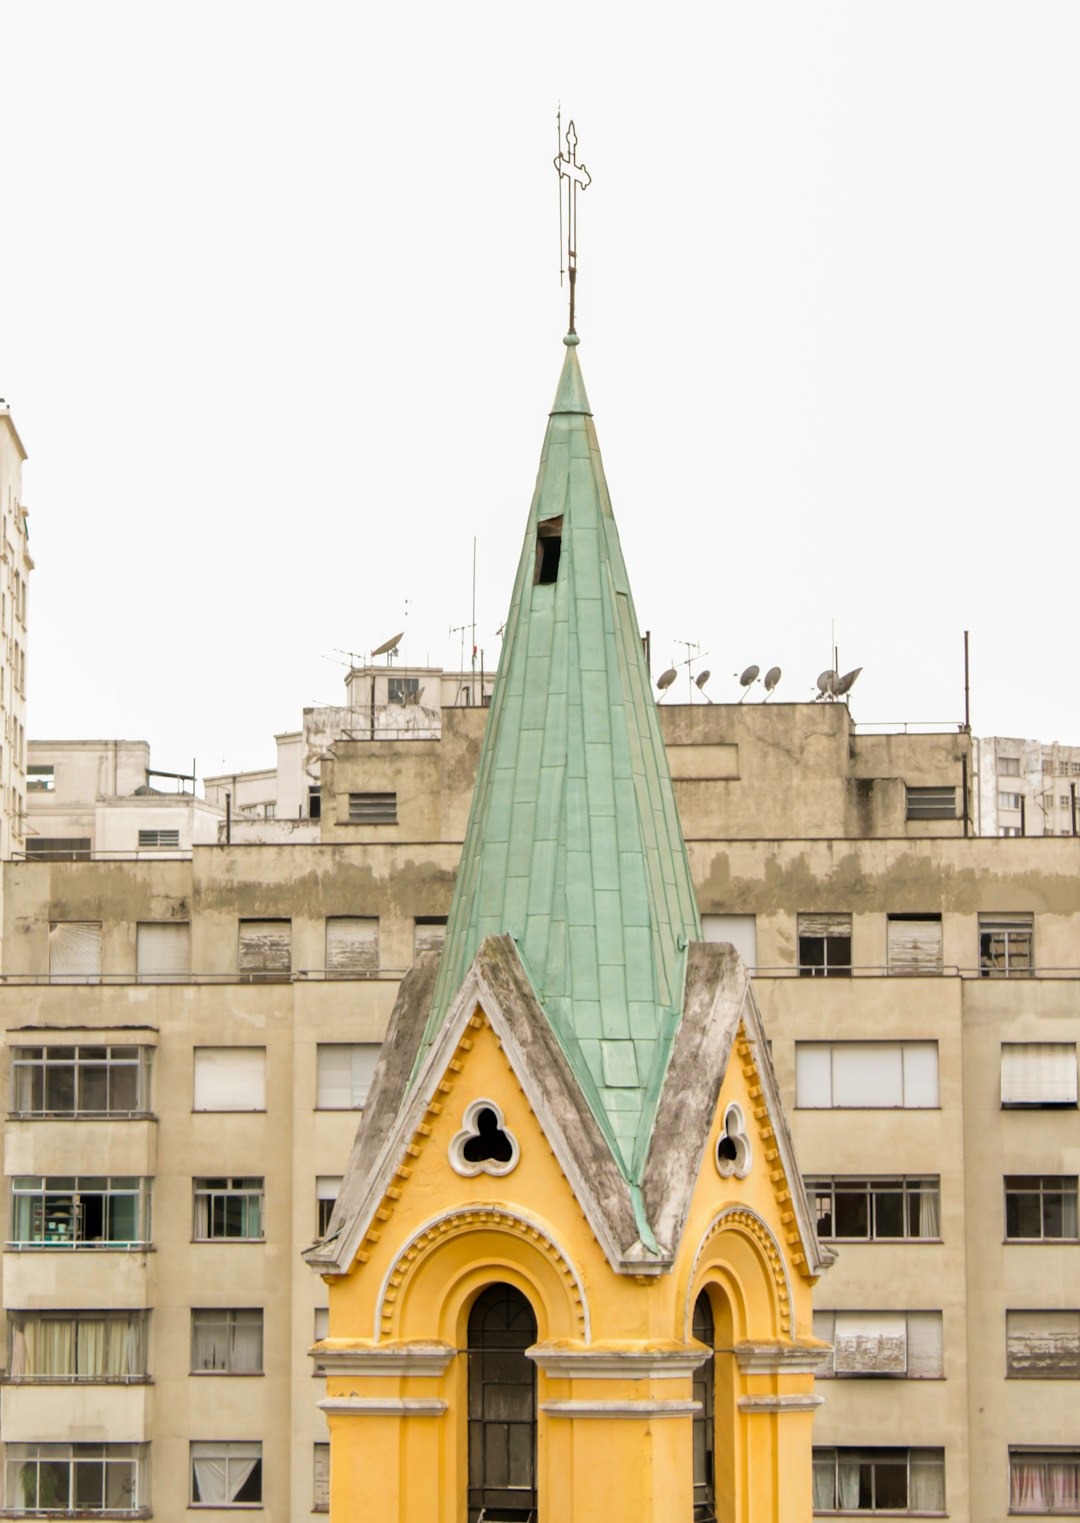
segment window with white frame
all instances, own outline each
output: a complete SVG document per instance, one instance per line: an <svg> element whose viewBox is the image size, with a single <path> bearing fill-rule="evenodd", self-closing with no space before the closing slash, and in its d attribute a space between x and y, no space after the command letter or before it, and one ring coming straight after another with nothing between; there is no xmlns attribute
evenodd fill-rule
<svg viewBox="0 0 1080 1523"><path fill-rule="evenodd" d="M148 1466L148 1445L116 1443L10 1443L5 1443L5 1512L18 1515L91 1515L99 1513L121 1516L140 1514L149 1507Z"/></svg>
<svg viewBox="0 0 1080 1523"><path fill-rule="evenodd" d="M325 967L327 977L348 978L377 972L380 965L379 934L379 917L327 917L325 925Z"/></svg>
<svg viewBox="0 0 1080 1523"><path fill-rule="evenodd" d="M87 982L99 980L101 972L101 922L51 922L49 933L49 977L54 982Z"/></svg>
<svg viewBox="0 0 1080 1523"><path fill-rule="evenodd" d="M317 1221L317 1235L320 1239L326 1236L335 1204L343 1181L341 1176L318 1176L316 1180Z"/></svg>
<svg viewBox="0 0 1080 1523"><path fill-rule="evenodd" d="M177 981L189 977L191 968L190 926L187 922L146 922L136 924L136 968L138 981Z"/></svg>
<svg viewBox="0 0 1080 1523"><path fill-rule="evenodd" d="M330 1445L326 1442L318 1442L314 1444L313 1467L314 1489L313 1510L317 1512L329 1512L330 1506Z"/></svg>
<svg viewBox="0 0 1080 1523"><path fill-rule="evenodd" d="M726 942L731 944L751 972L757 967L756 914L710 914L701 916L703 937L706 942Z"/></svg>
<svg viewBox="0 0 1080 1523"><path fill-rule="evenodd" d="M808 1177L804 1182L815 1211L817 1236L822 1239L856 1241L939 1240L941 1235L940 1176L836 1177Z"/></svg>
<svg viewBox="0 0 1080 1523"><path fill-rule="evenodd" d="M1009 1454L1010 1478L1009 1513L1048 1515L1080 1515L1080 1449L1063 1447L1033 1448L1010 1445Z"/></svg>
<svg viewBox="0 0 1080 1523"><path fill-rule="evenodd" d="M28 1311L8 1310L9 1348L8 1378L13 1382L32 1383L64 1382L111 1383L137 1382L147 1379L147 1314L143 1311Z"/></svg>
<svg viewBox="0 0 1080 1523"><path fill-rule="evenodd" d="M316 1109L362 1109L366 1103L381 1048L377 1044L369 1043L335 1044L317 1044L317 1084Z"/></svg>
<svg viewBox="0 0 1080 1523"><path fill-rule="evenodd" d="M852 917L850 913L799 913L797 917L797 929L799 952L799 971L801 976L850 976L852 957Z"/></svg>
<svg viewBox="0 0 1080 1523"><path fill-rule="evenodd" d="M1040 1241L1077 1240L1077 1176L1005 1176L1005 1237L1009 1240Z"/></svg>
<svg viewBox="0 0 1080 1523"><path fill-rule="evenodd" d="M197 1111L264 1111L266 1107L266 1048L259 1046L223 1047L195 1047L194 1052L194 1086L193 1109Z"/></svg>
<svg viewBox="0 0 1080 1523"><path fill-rule="evenodd" d="M260 1374L263 1370L263 1310L258 1308L193 1308L191 1315L191 1372L196 1373Z"/></svg>
<svg viewBox="0 0 1080 1523"><path fill-rule="evenodd" d="M419 916L414 918L414 960L424 953L430 951L440 951L445 938L447 923L447 916Z"/></svg>
<svg viewBox="0 0 1080 1523"><path fill-rule="evenodd" d="M813 1505L815 1513L908 1514L924 1515L945 1512L944 1451L940 1448L815 1448L813 1452Z"/></svg>
<svg viewBox="0 0 1080 1523"><path fill-rule="evenodd" d="M262 1444L258 1442L212 1442L194 1441L190 1447L191 1475L191 1506L196 1507L260 1507L262 1503Z"/></svg>
<svg viewBox="0 0 1080 1523"><path fill-rule="evenodd" d="M60 1177L16 1176L12 1182L12 1237L10 1246L24 1248L69 1249L133 1248L149 1242L149 1179L134 1177Z"/></svg>
<svg viewBox="0 0 1080 1523"><path fill-rule="evenodd" d="M935 1108L939 1105L937 1042L868 1042L796 1042L796 1105L800 1108Z"/></svg>
<svg viewBox="0 0 1080 1523"><path fill-rule="evenodd" d="M1002 756L997 758L997 769L1000 776L1020 777L1020 757L1012 757Z"/></svg>
<svg viewBox="0 0 1080 1523"><path fill-rule="evenodd" d="M834 1346L827 1362L816 1373L818 1378L881 1377L916 1379L937 1379L943 1377L942 1313L937 1311L815 1311L813 1315L813 1335Z"/></svg>
<svg viewBox="0 0 1080 1523"><path fill-rule="evenodd" d="M888 970L891 975L923 976L941 974L943 970L943 951L942 918L940 914L902 914L887 915L887 958Z"/></svg>
<svg viewBox="0 0 1080 1523"><path fill-rule="evenodd" d="M1030 976L1034 968L1033 947L1033 913L987 914L979 914L980 960L980 973L985 977Z"/></svg>
<svg viewBox="0 0 1080 1523"><path fill-rule="evenodd" d="M329 1336L329 1308L316 1308L314 1312L313 1335L313 1341L318 1342L325 1339ZM325 1366L316 1359L313 1363L313 1374L317 1376L324 1376L326 1372Z"/></svg>
<svg viewBox="0 0 1080 1523"><path fill-rule="evenodd" d="M243 981L282 981L289 979L292 963L291 938L291 921L287 919L265 920L242 919L239 923L238 969Z"/></svg>
<svg viewBox="0 0 1080 1523"><path fill-rule="evenodd" d="M1000 791L998 794L998 807L1002 809L1018 811L1021 807L1022 794L1015 792L1008 792Z"/></svg>
<svg viewBox="0 0 1080 1523"><path fill-rule="evenodd" d="M1007 838L1019 838L1022 834L1019 826L1001 826L998 833L1000 837Z"/></svg>
<svg viewBox="0 0 1080 1523"><path fill-rule="evenodd" d="M27 791L50 792L55 791L55 769L53 764L31 764L27 769Z"/></svg>
<svg viewBox="0 0 1080 1523"><path fill-rule="evenodd" d="M18 1047L12 1051L12 1112L18 1116L103 1116L126 1117L148 1114L150 1105L149 1086L152 1048L132 1045L58 1046Z"/></svg>
<svg viewBox="0 0 1080 1523"><path fill-rule="evenodd" d="M264 1236L264 1180L260 1177L218 1177L214 1178L198 1178L193 1181L194 1209L194 1237L195 1241L242 1240L262 1241Z"/></svg>
<svg viewBox="0 0 1080 1523"><path fill-rule="evenodd" d="M1008 1378L1047 1379L1080 1379L1080 1310L1074 1309L1049 1310L1007 1310L1006 1315L1006 1373Z"/></svg>
<svg viewBox="0 0 1080 1523"><path fill-rule="evenodd" d="M1001 1107L1076 1107L1078 1098L1077 1048L1075 1043L1003 1043L1001 1049Z"/></svg>

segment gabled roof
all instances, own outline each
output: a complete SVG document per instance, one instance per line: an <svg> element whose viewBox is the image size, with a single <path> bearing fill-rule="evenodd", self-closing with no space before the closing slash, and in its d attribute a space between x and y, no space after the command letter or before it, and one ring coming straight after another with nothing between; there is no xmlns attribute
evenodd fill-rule
<svg viewBox="0 0 1080 1523"><path fill-rule="evenodd" d="M549 421L517 576L423 1053L430 1051L485 937L512 935L536 1001L626 1180L639 1186L683 1000L687 943L701 937L697 908L653 695L573 334L568 336L565 361ZM556 581L538 582L540 525L559 532L561 547Z"/></svg>

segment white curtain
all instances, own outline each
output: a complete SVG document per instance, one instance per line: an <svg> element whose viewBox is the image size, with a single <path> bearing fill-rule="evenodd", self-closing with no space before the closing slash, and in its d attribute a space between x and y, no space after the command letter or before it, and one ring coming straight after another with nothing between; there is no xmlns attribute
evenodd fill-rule
<svg viewBox="0 0 1080 1523"><path fill-rule="evenodd" d="M214 1505L228 1505L234 1503L261 1459L259 1455L251 1452L252 1446L230 1446L225 1444L207 1445L199 1445L200 1452L193 1454L194 1488L195 1494L193 1500ZM248 1454L230 1452L240 1447L248 1449Z"/></svg>
<svg viewBox="0 0 1080 1523"><path fill-rule="evenodd" d="M815 1460L813 1471L813 1506L815 1511L833 1511L836 1505L834 1461L830 1455L827 1462Z"/></svg>
<svg viewBox="0 0 1080 1523"><path fill-rule="evenodd" d="M925 1189L919 1192L919 1208L918 1228L915 1235L921 1238L940 1238L940 1194L938 1190L929 1190Z"/></svg>
<svg viewBox="0 0 1080 1523"><path fill-rule="evenodd" d="M838 1465L838 1488L837 1505L842 1510L856 1510L859 1504L860 1480L860 1465L857 1461L853 1462L841 1459Z"/></svg>
<svg viewBox="0 0 1080 1523"><path fill-rule="evenodd" d="M195 1501L212 1504L224 1504L232 1500L227 1491L227 1478L228 1468L225 1456L219 1457L196 1457L193 1461L195 1480Z"/></svg>
<svg viewBox="0 0 1080 1523"><path fill-rule="evenodd" d="M1063 1188L1062 1193L1062 1236L1066 1238L1075 1238L1077 1234L1077 1196L1075 1186L1071 1192Z"/></svg>
<svg viewBox="0 0 1080 1523"><path fill-rule="evenodd" d="M912 1513L943 1512L945 1508L944 1471L939 1452L913 1450L910 1457L909 1472L910 1478L908 1508Z"/></svg>
<svg viewBox="0 0 1080 1523"><path fill-rule="evenodd" d="M27 1319L22 1329L25 1342L25 1375L70 1375L74 1373L73 1323L66 1320Z"/></svg>
<svg viewBox="0 0 1080 1523"><path fill-rule="evenodd" d="M237 1314L233 1332L233 1353L232 1366L233 1370L255 1372L262 1370L262 1314L250 1317Z"/></svg>
<svg viewBox="0 0 1080 1523"><path fill-rule="evenodd" d="M1080 1507L1080 1470L1074 1458L1049 1454L1013 1455L1010 1460L1010 1508L1025 1512L1076 1512Z"/></svg>

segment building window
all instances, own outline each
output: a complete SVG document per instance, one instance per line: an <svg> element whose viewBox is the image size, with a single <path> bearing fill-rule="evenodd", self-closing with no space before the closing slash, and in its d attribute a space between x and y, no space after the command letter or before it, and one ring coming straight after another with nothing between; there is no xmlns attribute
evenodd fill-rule
<svg viewBox="0 0 1080 1523"><path fill-rule="evenodd" d="M330 1512L330 1443L314 1443L313 1473L314 1483L313 1512Z"/></svg>
<svg viewBox="0 0 1080 1523"><path fill-rule="evenodd" d="M318 1342L326 1339L329 1335L329 1313L328 1308L316 1308L314 1312L313 1341ZM325 1376L326 1372L325 1366L316 1359L313 1363L313 1374L317 1376Z"/></svg>
<svg viewBox="0 0 1080 1523"><path fill-rule="evenodd" d="M318 820L321 816L321 785L316 785L308 787L308 817L312 820Z"/></svg>
<svg viewBox="0 0 1080 1523"><path fill-rule="evenodd" d="M1022 833L1019 826L1003 826L999 828L999 836L1009 838L1019 838Z"/></svg>
<svg viewBox="0 0 1080 1523"><path fill-rule="evenodd" d="M325 926L325 969L328 978L348 978L362 976L378 971L380 964L379 937L379 917L328 917Z"/></svg>
<svg viewBox="0 0 1080 1523"><path fill-rule="evenodd" d="M402 705L414 705L418 703L420 695L420 688L419 679L414 677L390 676L388 680L388 703Z"/></svg>
<svg viewBox="0 0 1080 1523"><path fill-rule="evenodd" d="M190 947L190 925L186 922L138 923L136 929L136 964L137 978L139 982L180 981L189 977L191 968Z"/></svg>
<svg viewBox="0 0 1080 1523"><path fill-rule="evenodd" d="M802 1108L935 1108L939 1105L938 1082L938 1054L936 1042L858 1042L812 1043L796 1042L796 1106Z"/></svg>
<svg viewBox="0 0 1080 1523"><path fill-rule="evenodd" d="M149 1239L149 1180L132 1177L83 1177L73 1178L41 1177L16 1177L13 1181L13 1247L80 1249L142 1247Z"/></svg>
<svg viewBox="0 0 1080 1523"><path fill-rule="evenodd" d="M139 829L138 834L138 849L179 849L179 829Z"/></svg>
<svg viewBox="0 0 1080 1523"><path fill-rule="evenodd" d="M53 792L55 788L55 767L51 765L30 765L27 769L27 792Z"/></svg>
<svg viewBox="0 0 1080 1523"><path fill-rule="evenodd" d="M956 818L956 786L944 787L910 787L906 788L906 816L909 821L920 820L952 820Z"/></svg>
<svg viewBox="0 0 1080 1523"><path fill-rule="evenodd" d="M1009 1512L1019 1513L1080 1515L1080 1450L1063 1448L1039 1450L1011 1446L1009 1451L1010 1473Z"/></svg>
<svg viewBox="0 0 1080 1523"><path fill-rule="evenodd" d="M192 1309L191 1315L192 1344L191 1353L191 1373L263 1374L263 1309Z"/></svg>
<svg viewBox="0 0 1080 1523"><path fill-rule="evenodd" d="M940 1240L940 1181L939 1176L874 1178L838 1177L810 1177L805 1180L807 1192L813 1198L816 1214L816 1227L819 1238L851 1241Z"/></svg>
<svg viewBox="0 0 1080 1523"><path fill-rule="evenodd" d="M816 1378L879 1377L918 1379L940 1379L943 1375L942 1315L939 1311L901 1312L822 1311L813 1313L813 1335L834 1346L827 1364L818 1369Z"/></svg>
<svg viewBox="0 0 1080 1523"><path fill-rule="evenodd" d="M1017 757L999 757L997 760L997 769L1000 776L1020 777L1020 759Z"/></svg>
<svg viewBox="0 0 1080 1523"><path fill-rule="evenodd" d="M49 976L52 981L76 983L98 981L101 973L101 922L51 922L49 933Z"/></svg>
<svg viewBox="0 0 1080 1523"><path fill-rule="evenodd" d="M562 515L538 523L534 580L535 585L553 585L557 580L561 554L561 541L563 526Z"/></svg>
<svg viewBox="0 0 1080 1523"><path fill-rule="evenodd" d="M119 1383L146 1380L146 1313L139 1311L110 1311L46 1312L9 1310L9 1379L16 1382L58 1382Z"/></svg>
<svg viewBox="0 0 1080 1523"><path fill-rule="evenodd" d="M979 914L980 972L983 977L1030 976L1033 970L1033 915L1029 913L1010 914Z"/></svg>
<svg viewBox="0 0 1080 1523"><path fill-rule="evenodd" d="M194 1179L194 1237L195 1241L242 1240L262 1241L264 1235L263 1221L264 1209L264 1180L260 1177L220 1177Z"/></svg>
<svg viewBox="0 0 1080 1523"><path fill-rule="evenodd" d="M914 1449L900 1448L815 1448L813 1452L813 1504L815 1512L919 1514L943 1513L945 1508L944 1451L939 1448Z"/></svg>
<svg viewBox="0 0 1080 1523"><path fill-rule="evenodd" d="M942 974L943 969L943 950L942 919L940 914L890 914L887 918L887 964L890 975L921 976Z"/></svg>
<svg viewBox="0 0 1080 1523"><path fill-rule="evenodd" d="M194 1086L193 1107L194 1111L266 1111L266 1048L251 1046L247 1047L198 1047L194 1049Z"/></svg>
<svg viewBox="0 0 1080 1523"><path fill-rule="evenodd" d="M1003 1043L1001 1049L1001 1107L1075 1107L1077 1103L1077 1052L1075 1043Z"/></svg>
<svg viewBox="0 0 1080 1523"><path fill-rule="evenodd" d="M287 919L263 920L251 920L241 919L239 925L238 969L243 982L285 981L291 976L291 921Z"/></svg>
<svg viewBox="0 0 1080 1523"><path fill-rule="evenodd" d="M705 941L713 943L726 942L731 944L752 973L757 966L756 916L749 914L715 914L701 916L703 937ZM848 960L850 964L850 917L846 917L848 922L846 933L849 937Z"/></svg>
<svg viewBox="0 0 1080 1523"><path fill-rule="evenodd" d="M414 960L424 953L430 951L440 952L445 938L447 922L447 916L419 916L414 918Z"/></svg>
<svg viewBox="0 0 1080 1523"><path fill-rule="evenodd" d="M319 1176L316 1180L317 1222L317 1237L321 1239L326 1235L335 1204L342 1184L342 1176Z"/></svg>
<svg viewBox="0 0 1080 1523"><path fill-rule="evenodd" d="M380 1051L379 1044L317 1044L317 1084L316 1109L362 1109L366 1102Z"/></svg>
<svg viewBox="0 0 1080 1523"><path fill-rule="evenodd" d="M27 860L62 860L66 861L91 860L91 839L84 837L63 838L59 837L31 837L26 840L25 847Z"/></svg>
<svg viewBox="0 0 1080 1523"><path fill-rule="evenodd" d="M5 1511L19 1515L34 1514L82 1515L100 1513L135 1516L148 1507L146 1445L111 1443L80 1444L5 1443Z"/></svg>
<svg viewBox="0 0 1080 1523"><path fill-rule="evenodd" d="M263 816L265 820L270 821L276 819L276 801L270 801L265 803L263 811Z"/></svg>
<svg viewBox="0 0 1080 1523"><path fill-rule="evenodd" d="M1077 1176L1005 1176L1005 1239L1031 1241L1072 1240L1077 1239Z"/></svg>
<svg viewBox="0 0 1080 1523"><path fill-rule="evenodd" d="M799 948L799 971L802 976L851 976L852 918L850 913L800 913L797 918L797 929Z"/></svg>
<svg viewBox="0 0 1080 1523"><path fill-rule="evenodd" d="M1008 1378L1059 1379L1080 1379L1080 1310L1046 1310L1034 1311L1008 1310L1006 1314L1006 1372Z"/></svg>
<svg viewBox="0 0 1080 1523"><path fill-rule="evenodd" d="M262 1444L257 1442L192 1442L190 1450L191 1464L191 1506L222 1507L262 1506Z"/></svg>
<svg viewBox="0 0 1080 1523"><path fill-rule="evenodd" d="M363 792L348 794L348 824L397 824L397 792Z"/></svg>
<svg viewBox="0 0 1080 1523"><path fill-rule="evenodd" d="M1019 811L1021 807L1022 797L1020 793L1014 792L998 792L998 807L1002 809Z"/></svg>
<svg viewBox="0 0 1080 1523"><path fill-rule="evenodd" d="M14 1048L12 1055L12 1113L19 1117L76 1116L103 1116L128 1117L149 1114L151 1048L127 1046L54 1046Z"/></svg>

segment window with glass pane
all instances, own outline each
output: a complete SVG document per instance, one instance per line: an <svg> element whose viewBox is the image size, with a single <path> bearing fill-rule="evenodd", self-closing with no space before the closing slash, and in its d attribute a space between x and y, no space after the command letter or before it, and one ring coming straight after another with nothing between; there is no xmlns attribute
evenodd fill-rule
<svg viewBox="0 0 1080 1523"><path fill-rule="evenodd" d="M125 1248L144 1245L149 1239L149 1180L131 1177L16 1177L12 1185L13 1227L11 1245L26 1248L92 1249L97 1248Z"/></svg>
<svg viewBox="0 0 1080 1523"><path fill-rule="evenodd" d="M799 971L801 976L850 976L852 956L852 917L850 913L800 913L797 917L797 929L799 949Z"/></svg>
<svg viewBox="0 0 1080 1523"><path fill-rule="evenodd" d="M1080 1515L1080 1449L1054 1448L1044 1450L1010 1447L1010 1512L1058 1515Z"/></svg>
<svg viewBox="0 0 1080 1523"><path fill-rule="evenodd" d="M985 977L1030 976L1034 969L1033 948L1033 913L979 915L980 957L980 974Z"/></svg>
<svg viewBox="0 0 1080 1523"><path fill-rule="evenodd" d="M140 1116L149 1113L149 1083L152 1048L126 1046L55 1046L14 1048L12 1056L12 1113L23 1116Z"/></svg>
<svg viewBox="0 0 1080 1523"><path fill-rule="evenodd" d="M805 1181L807 1192L815 1204L817 1233L820 1238L859 1241L910 1239L935 1240L940 1238L940 1181L938 1176L875 1178L857 1178L840 1176L831 1178L811 1177Z"/></svg>
<svg viewBox="0 0 1080 1523"><path fill-rule="evenodd" d="M146 1313L139 1311L111 1311L45 1312L9 1310L9 1380L22 1382L81 1381L100 1383L138 1381L146 1378Z"/></svg>
<svg viewBox="0 0 1080 1523"><path fill-rule="evenodd" d="M317 1086L316 1107L320 1109L362 1109L366 1102L380 1051L379 1044L319 1044L317 1048Z"/></svg>
<svg viewBox="0 0 1080 1523"><path fill-rule="evenodd" d="M329 1336L329 1313L328 1308L316 1308L314 1312L313 1327L313 1341L318 1342L325 1339ZM326 1372L325 1366L316 1359L313 1363L313 1374L317 1376L324 1376Z"/></svg>
<svg viewBox="0 0 1080 1523"><path fill-rule="evenodd" d="M335 1204L342 1184L342 1176L319 1176L316 1180L317 1218L317 1234L320 1239L326 1235Z"/></svg>
<svg viewBox="0 0 1080 1523"><path fill-rule="evenodd" d="M921 1514L945 1512L944 1455L943 1449L871 1448L815 1448L813 1452L813 1503L815 1512Z"/></svg>
<svg viewBox="0 0 1080 1523"><path fill-rule="evenodd" d="M192 1309L192 1343L191 1368L193 1373L261 1374L263 1370L263 1309Z"/></svg>
<svg viewBox="0 0 1080 1523"><path fill-rule="evenodd" d="M194 1179L194 1236L197 1241L224 1240L262 1240L263 1234L264 1180L260 1177L223 1177Z"/></svg>
<svg viewBox="0 0 1080 1523"><path fill-rule="evenodd" d="M213 1507L262 1506L262 1444L255 1442L192 1442L191 1447L191 1505Z"/></svg>
<svg viewBox="0 0 1080 1523"><path fill-rule="evenodd" d="M1006 1176L1005 1181L1005 1238L1025 1240L1075 1240L1077 1236L1077 1176Z"/></svg>
<svg viewBox="0 0 1080 1523"><path fill-rule="evenodd" d="M6 1443L5 1448L5 1510L18 1513L100 1513L135 1514L150 1505L146 1482L147 1445L125 1444Z"/></svg>

